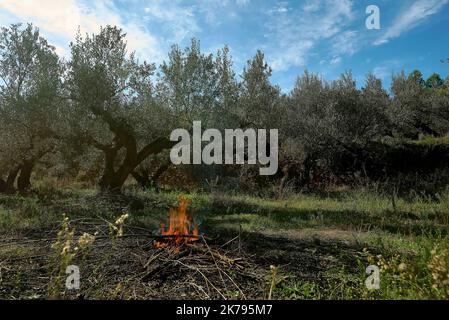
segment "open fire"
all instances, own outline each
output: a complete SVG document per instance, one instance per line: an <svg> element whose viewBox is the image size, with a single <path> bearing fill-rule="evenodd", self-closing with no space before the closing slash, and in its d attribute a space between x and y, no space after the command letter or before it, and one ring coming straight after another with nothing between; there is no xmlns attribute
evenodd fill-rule
<svg viewBox="0 0 449 320"><path fill-rule="evenodd" d="M194 242L199 240L199 232L198 227L194 220L192 215L189 213L188 208L190 201L183 197L180 196L178 208L170 208L168 220L169 224L167 229L166 224L161 224L160 236L155 240L154 245L157 248L164 248L170 246L178 247L182 245Z"/></svg>

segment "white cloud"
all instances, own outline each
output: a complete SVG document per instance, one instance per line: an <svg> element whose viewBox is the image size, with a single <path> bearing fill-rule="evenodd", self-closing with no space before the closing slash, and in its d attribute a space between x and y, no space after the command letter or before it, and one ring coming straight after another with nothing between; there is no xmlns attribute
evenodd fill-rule
<svg viewBox="0 0 449 320"><path fill-rule="evenodd" d="M57 52L61 54L67 53L64 49L69 41L73 40L79 26L82 32L93 33L99 31L100 27L108 24L120 26L127 34L128 46L130 50L135 51L139 57L147 59L152 62L161 62L163 58L159 39L146 30L143 26L136 22L123 21L117 9L110 0L100 0L92 1L89 6L79 1L71 0L60 0L56 1L52 0L2 0L0 3L0 8L5 10L12 14L22 22L32 22L41 28L43 32L48 34L55 38L63 39L67 43L57 43Z"/></svg>
<svg viewBox="0 0 449 320"><path fill-rule="evenodd" d="M289 12L290 10L288 2L284 1L280 1L282 2L277 3L275 7L267 12L270 15L283 14Z"/></svg>
<svg viewBox="0 0 449 320"><path fill-rule="evenodd" d="M331 39L339 34L347 27L354 17L352 0L329 0L325 2L318 0L311 0L299 9L280 12L276 10L279 13L271 19L266 36L268 43L264 48L271 59L270 63L275 71L284 71L294 66L302 66L306 64L308 57L313 53L311 52L321 41ZM339 54L348 53L356 50L345 43L345 47L340 49ZM343 37L354 39L356 38L354 33L344 33ZM333 57L333 62L338 64L341 59L337 57ZM273 12L268 13L271 17Z"/></svg>
<svg viewBox="0 0 449 320"><path fill-rule="evenodd" d="M402 67L402 65L401 61L397 60L388 60L383 62L373 69L372 72L376 77L382 80L386 80L389 78L391 78L394 73L400 71Z"/></svg>
<svg viewBox="0 0 449 320"><path fill-rule="evenodd" d="M236 0L236 4L239 6L245 6L249 4L250 2L250 0Z"/></svg>
<svg viewBox="0 0 449 320"><path fill-rule="evenodd" d="M330 62L331 65L336 65L341 63L342 59L341 57L337 56L336 56L332 58Z"/></svg>
<svg viewBox="0 0 449 320"><path fill-rule="evenodd" d="M387 43L391 40L400 36L421 23L428 17L437 13L449 2L449 0L417 0L404 11L400 13L393 23L386 31L375 43L375 45L381 45Z"/></svg>
<svg viewBox="0 0 449 320"><path fill-rule="evenodd" d="M333 43L332 45L334 53L342 55L352 55L356 53L360 48L360 34L356 31L346 31L339 34L333 39Z"/></svg>
<svg viewBox="0 0 449 320"><path fill-rule="evenodd" d="M273 54L274 58L270 62L271 67L276 71L283 71L287 70L292 66L301 66L305 65L307 61L306 54L312 49L314 45L313 41L309 40L305 40L294 43L292 43L289 47L285 47Z"/></svg>
<svg viewBox="0 0 449 320"><path fill-rule="evenodd" d="M333 65L340 64L343 58L342 56L351 56L360 50L363 45L363 40L360 34L356 31L351 30L345 31L340 33L333 37L332 42L332 46L331 53L333 56L329 62Z"/></svg>
<svg viewBox="0 0 449 320"><path fill-rule="evenodd" d="M195 11L200 14L206 23L210 25L217 26L221 25L223 22L236 21L240 20L243 17L239 14L239 10L242 9L250 4L250 0L193 0Z"/></svg>
<svg viewBox="0 0 449 320"><path fill-rule="evenodd" d="M306 12L315 12L319 10L321 5L321 0L307 0L303 7L303 10Z"/></svg>
<svg viewBox="0 0 449 320"><path fill-rule="evenodd" d="M186 38L187 36L200 31L200 29L195 18L193 7L181 7L177 1L171 1L169 2L161 0L156 0L146 4L144 11L149 17L150 19L154 19L163 24L166 28L170 30L170 34L172 35L171 40L175 42L179 42Z"/></svg>
<svg viewBox="0 0 449 320"><path fill-rule="evenodd" d="M379 66L379 67L374 68L372 72L377 78L383 80L385 79L392 74L391 70L387 67L383 66Z"/></svg>

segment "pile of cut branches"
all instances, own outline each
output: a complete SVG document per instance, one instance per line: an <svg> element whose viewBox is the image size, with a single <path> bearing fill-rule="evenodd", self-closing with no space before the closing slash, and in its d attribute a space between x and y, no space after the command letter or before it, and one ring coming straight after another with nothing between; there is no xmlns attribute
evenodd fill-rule
<svg viewBox="0 0 449 320"><path fill-rule="evenodd" d="M79 290L68 290L64 287L66 275L63 271L59 282L60 292L57 298L75 299L79 298L88 299L252 299L264 297L269 282L266 277L270 271L254 262L254 257L247 255L238 245L237 237L224 244L219 240L207 240L202 236L195 242L178 246L169 244L163 248L155 248L154 243L160 236L152 236L150 231L142 228L125 227L126 231L120 237L112 239L108 234L108 226L99 220L82 219L71 223L76 231L73 238L78 239L84 232L96 233L95 240L91 243L88 255L76 254L70 263L80 267L81 277L81 286ZM53 233L34 234L24 237L5 239L0 243L3 253L0 257L0 298L49 298L49 286L54 280L51 272L59 267L52 245L56 240L56 226Z"/></svg>
<svg viewBox="0 0 449 320"><path fill-rule="evenodd" d="M234 298L246 299L249 292L253 295L256 291L262 294L263 288L259 287L264 278L264 272L254 265L250 264L251 259L245 258L241 255L236 256L235 252L223 250L223 248L209 245L204 237L200 237L200 241L193 243L184 245L180 247L168 247L156 250L143 265L147 273L142 277L142 281L161 284L174 279L178 279L180 285L191 288L197 298L208 299L219 298L223 299Z"/></svg>

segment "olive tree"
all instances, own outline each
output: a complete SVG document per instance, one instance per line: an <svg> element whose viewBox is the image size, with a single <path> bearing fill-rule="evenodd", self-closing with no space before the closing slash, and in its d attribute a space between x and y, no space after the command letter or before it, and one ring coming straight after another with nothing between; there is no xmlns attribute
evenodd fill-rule
<svg viewBox="0 0 449 320"><path fill-rule="evenodd" d="M294 88L290 95L286 115L286 135L293 146L291 156L301 161L303 165L303 184L308 182L310 172L317 163L328 168L337 164L342 155L347 155L363 167L371 142L380 140L389 131L389 126L386 111L389 105L389 96L382 87L381 81L368 74L365 85L362 89L358 89L351 73L345 73L338 79L330 83L326 82L320 76L306 72L298 78Z"/></svg>
<svg viewBox="0 0 449 320"><path fill-rule="evenodd" d="M118 27L106 26L98 34L82 36L78 34L74 43L71 44L71 57L66 84L70 95L70 124L72 140L80 141L101 153L103 157L103 172L99 183L102 191L118 192L136 167L151 155L157 154L170 147L172 143L167 139L170 126L170 113L156 97L154 84L152 80L155 70L154 64L140 63L133 53L128 54L125 35Z"/></svg>
<svg viewBox="0 0 449 320"><path fill-rule="evenodd" d="M252 59L248 61L246 66L243 71L239 104L239 111L240 127L273 128L278 128L279 124L276 120L279 119L280 88L271 84L270 79L272 75L272 70L265 60L264 54L258 50L256 54Z"/></svg>
<svg viewBox="0 0 449 320"><path fill-rule="evenodd" d="M226 46L215 55L211 53L207 54L201 52L200 42L193 38L190 45L182 51L177 45L172 47L168 55L168 60L162 64L159 82L160 93L168 104L169 108L177 115L179 126L188 129L192 126L193 121L202 121L205 126L216 128L221 128L231 113L238 97L238 87L232 67L232 61L229 54L229 50Z"/></svg>
<svg viewBox="0 0 449 320"><path fill-rule="evenodd" d="M3 188L12 191L16 180L18 189L23 192L31 186L30 180L33 170L38 162L46 155L54 152L61 124L60 119L63 113L60 97L62 67L54 47L50 46L44 38L40 36L39 30L30 24L25 27L19 24L6 28L2 28L0 34L0 124L2 129L0 135L0 155L1 175L7 175Z"/></svg>
<svg viewBox="0 0 449 320"><path fill-rule="evenodd" d="M192 130L193 121L202 121L202 128L213 128L222 130L235 127L237 120L237 105L239 97L239 85L236 80L229 48L226 46L214 53L205 53L201 51L200 41L192 39L190 45L182 50L178 45L172 46L167 59L161 66L157 87L157 97L170 111L173 116L172 121L177 127ZM170 166L166 157L151 157L132 174L140 184L146 186L155 184L155 180ZM216 166L194 166L188 170L194 170L193 174L197 179L208 178L216 173Z"/></svg>
<svg viewBox="0 0 449 320"><path fill-rule="evenodd" d="M427 135L438 136L447 133L448 120L447 115L448 114L447 105L448 95L442 84L439 75L435 74L430 77L427 82L423 80L421 72L415 71L406 76L403 72L393 77L392 87L393 97L393 103L391 111L391 117L397 129L398 134L406 138L416 139L421 135Z"/></svg>

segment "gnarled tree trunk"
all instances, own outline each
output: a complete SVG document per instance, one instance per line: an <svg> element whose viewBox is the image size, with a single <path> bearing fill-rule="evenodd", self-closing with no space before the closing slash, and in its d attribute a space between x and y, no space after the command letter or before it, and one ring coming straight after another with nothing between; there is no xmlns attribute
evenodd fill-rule
<svg viewBox="0 0 449 320"><path fill-rule="evenodd" d="M115 170L114 165L117 159L119 147L103 147L102 149L105 154L105 168L101 179L100 180L100 188L102 192L113 193L119 193L127 179L142 162L151 155L154 155L159 153L166 149L170 148L174 143L165 138L159 138L145 147L138 153L135 147L136 143L133 141L129 144L121 144L126 150L126 156L117 170Z"/></svg>
<svg viewBox="0 0 449 320"><path fill-rule="evenodd" d="M165 163L158 167L156 171L154 172L150 172L150 170L144 169L138 170L134 170L132 173L133 178L135 179L142 188L148 188L155 187L157 192L158 190L159 192L159 187L157 182L158 180L164 172L166 172L170 165L169 163Z"/></svg>
<svg viewBox="0 0 449 320"><path fill-rule="evenodd" d="M88 137L89 142L104 153L105 165L103 175L99 184L102 192L111 193L119 193L127 179L136 168L146 159L151 155L157 154L174 145L175 143L166 138L159 138L149 144L139 151L136 136L132 126L120 119L114 119L112 115L100 107L96 106L89 106L90 110L97 116L102 118L104 122L108 124L110 130L114 135L114 139L113 144L105 145L98 142L93 137ZM115 169L118 153L122 149L126 149L126 155L116 171Z"/></svg>
<svg viewBox="0 0 449 320"><path fill-rule="evenodd" d="M14 185L18 175L21 168L21 166L17 166L15 167L9 171L8 176L6 182L7 185L9 190L14 190Z"/></svg>
<svg viewBox="0 0 449 320"><path fill-rule="evenodd" d="M0 193L6 193L7 189L7 185L5 181L2 179L0 179Z"/></svg>
<svg viewBox="0 0 449 320"><path fill-rule="evenodd" d="M24 161L23 165L21 166L20 175L18 178L17 183L17 187L19 192L24 192L28 191L31 187L31 175L36 162L32 161Z"/></svg>
<svg viewBox="0 0 449 320"><path fill-rule="evenodd" d="M9 170L6 180L0 179L0 193L14 193L15 191L15 187L14 185L17 177L22 167L18 165Z"/></svg>

